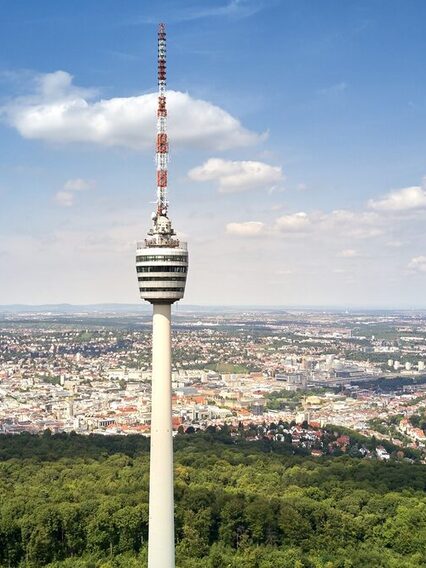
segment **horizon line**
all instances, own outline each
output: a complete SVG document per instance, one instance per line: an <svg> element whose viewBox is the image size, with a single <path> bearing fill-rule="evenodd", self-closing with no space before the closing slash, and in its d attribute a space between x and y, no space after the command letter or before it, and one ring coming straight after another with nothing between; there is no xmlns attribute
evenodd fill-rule
<svg viewBox="0 0 426 568"><path fill-rule="evenodd" d="M268 309L315 309L352 310L356 309L375 310L385 310L383 311L400 310L408 311L415 310L426 310L426 305L392 305L356 304L250 304L216 303L212 304L204 303L180 303L179 305L184 308L246 308L257 309L261 308ZM16 308L20 307L27 308L69 307L115 307L113 306L121 307L138 308L149 307L149 304L145 304L124 302L106 302L84 303L59 302L49 303L24 303L16 302L10 303L0 304L0 310L6 308Z"/></svg>

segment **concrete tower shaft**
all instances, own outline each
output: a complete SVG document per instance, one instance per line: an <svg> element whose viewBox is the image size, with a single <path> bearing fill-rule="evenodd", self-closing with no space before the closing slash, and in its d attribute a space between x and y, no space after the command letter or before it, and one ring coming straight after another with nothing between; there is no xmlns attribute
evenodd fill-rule
<svg viewBox="0 0 426 568"><path fill-rule="evenodd" d="M154 303L153 308L152 372L151 448L150 457L149 516L148 555L148 568L175 568L174 513L173 454L172 421L171 356L171 304Z"/></svg>

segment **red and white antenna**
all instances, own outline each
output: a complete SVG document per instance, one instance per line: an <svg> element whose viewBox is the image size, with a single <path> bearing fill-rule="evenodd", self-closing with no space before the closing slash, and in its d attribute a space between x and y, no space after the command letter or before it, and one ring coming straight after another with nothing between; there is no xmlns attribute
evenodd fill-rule
<svg viewBox="0 0 426 568"><path fill-rule="evenodd" d="M166 37L165 24L161 23L158 30L158 98L157 121L157 142L156 151L157 173L157 216L167 216L168 204L166 196L167 190L168 164L169 155L168 150L167 121L166 96Z"/></svg>

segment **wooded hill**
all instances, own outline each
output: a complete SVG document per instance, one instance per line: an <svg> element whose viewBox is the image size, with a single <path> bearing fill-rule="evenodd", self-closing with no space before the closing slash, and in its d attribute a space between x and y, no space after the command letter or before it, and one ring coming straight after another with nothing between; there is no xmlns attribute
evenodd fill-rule
<svg viewBox="0 0 426 568"><path fill-rule="evenodd" d="M223 433L183 435L175 439L177 568L330 568L369 567L415 568L426 566L426 465L358 459L347 456L315 458L293 455L291 447L275 444L237 442ZM148 526L148 482L149 460L148 441L140 436L119 437L56 435L0 437L0 567L101 568L140 568L146 566L146 549Z"/></svg>

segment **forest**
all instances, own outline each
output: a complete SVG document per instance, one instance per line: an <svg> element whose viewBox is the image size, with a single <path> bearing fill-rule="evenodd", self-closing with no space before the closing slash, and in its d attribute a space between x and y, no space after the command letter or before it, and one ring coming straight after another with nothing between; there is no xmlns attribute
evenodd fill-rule
<svg viewBox="0 0 426 568"><path fill-rule="evenodd" d="M295 454L276 443L236 441L224 432L178 435L175 440L176 551L178 568L290 568L426 567L426 465L400 461L382 462L347 456L314 458ZM141 436L112 437L65 434L52 435L47 432L41 435L0 436L0 566L28 568L139 568L147 565L149 454L149 441Z"/></svg>

